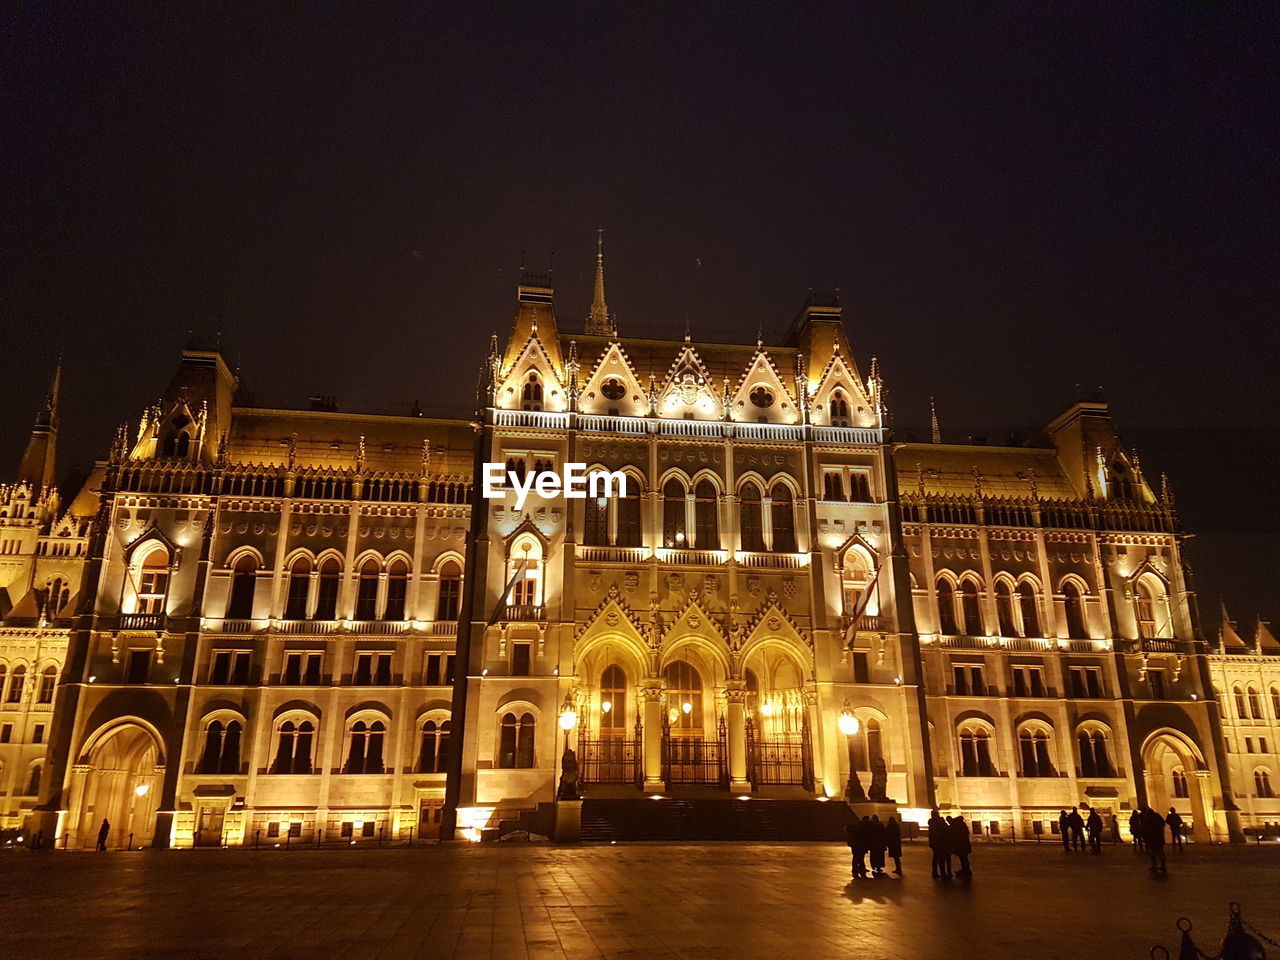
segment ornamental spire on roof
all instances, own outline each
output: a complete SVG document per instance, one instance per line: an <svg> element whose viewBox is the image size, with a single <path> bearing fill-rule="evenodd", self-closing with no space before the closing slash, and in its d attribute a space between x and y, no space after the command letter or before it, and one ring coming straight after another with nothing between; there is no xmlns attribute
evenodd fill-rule
<svg viewBox="0 0 1280 960"><path fill-rule="evenodd" d="M62 360L59 356L44 406L37 414L29 441L19 468L18 479L40 489L52 486L55 474L56 446L59 422L59 408L62 371Z"/></svg>
<svg viewBox="0 0 1280 960"><path fill-rule="evenodd" d="M597 255L593 299L585 331L588 335L615 336L616 332L614 323L609 313L605 297L603 254L603 229L597 229Z"/></svg>

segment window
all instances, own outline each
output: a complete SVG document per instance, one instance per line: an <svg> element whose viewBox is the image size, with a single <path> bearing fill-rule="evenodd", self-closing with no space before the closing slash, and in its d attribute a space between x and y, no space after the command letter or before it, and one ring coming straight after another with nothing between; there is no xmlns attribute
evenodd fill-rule
<svg viewBox="0 0 1280 960"><path fill-rule="evenodd" d="M141 614L153 615L164 614L170 575L168 564L168 555L163 549L154 549L146 556L140 569L137 593L137 612Z"/></svg>
<svg viewBox="0 0 1280 960"><path fill-rule="evenodd" d="M215 685L224 685L228 684L243 685L249 683L249 673L251 652L247 651L214 651L209 678L209 683Z"/></svg>
<svg viewBox="0 0 1280 960"><path fill-rule="evenodd" d="M1233 696L1237 717L1241 719L1248 719L1248 710L1244 696L1243 688L1237 684L1233 689Z"/></svg>
<svg viewBox="0 0 1280 960"><path fill-rule="evenodd" d="M515 713L505 713L501 722L501 734L499 754L499 767L508 769L521 768L525 769L534 767L534 744L535 720L531 713L524 713L518 719Z"/></svg>
<svg viewBox="0 0 1280 960"><path fill-rule="evenodd" d="M191 423L190 419L184 414L178 414L169 422L161 444L161 456L166 458L185 457L189 455L190 445L190 435L186 429Z"/></svg>
<svg viewBox="0 0 1280 960"><path fill-rule="evenodd" d="M873 501L868 473L858 470L849 472L850 500L854 502L869 503Z"/></svg>
<svg viewBox="0 0 1280 960"><path fill-rule="evenodd" d="M425 655L424 678L424 685L431 686L452 685L454 678L454 655L449 653L430 652Z"/></svg>
<svg viewBox="0 0 1280 960"><path fill-rule="evenodd" d="M667 481L663 488L663 546L668 549L686 547L686 519L685 490L680 481L673 477Z"/></svg>
<svg viewBox="0 0 1280 960"><path fill-rule="evenodd" d="M272 772L280 774L310 774L312 770L312 759L311 755L314 732L314 723L310 720L287 720L279 726L276 757L272 767Z"/></svg>
<svg viewBox="0 0 1280 960"><path fill-rule="evenodd" d="M1189 783L1184 769L1180 767L1175 767L1172 772L1172 792L1174 797L1184 799L1189 797Z"/></svg>
<svg viewBox="0 0 1280 960"><path fill-rule="evenodd" d="M369 558L361 566L359 572L355 613L355 619L367 621L377 619L377 605L380 575L380 565L376 560Z"/></svg>
<svg viewBox="0 0 1280 960"><path fill-rule="evenodd" d="M1158 632L1156 614L1156 598L1150 584L1144 580L1139 582L1135 591L1135 606L1140 638L1155 638Z"/></svg>
<svg viewBox="0 0 1280 960"><path fill-rule="evenodd" d="M135 650L129 650L126 668L125 682L129 684L143 684L148 683L151 654L149 650Z"/></svg>
<svg viewBox="0 0 1280 960"><path fill-rule="evenodd" d="M314 613L314 619L321 620L334 620L337 616L337 605L339 592L341 572L341 565L336 558L330 557L323 562L320 567L316 607Z"/></svg>
<svg viewBox="0 0 1280 960"><path fill-rule="evenodd" d="M424 722L421 729L421 739L418 769L419 773L442 773L447 772L450 727L450 720L437 721L428 719Z"/></svg>
<svg viewBox="0 0 1280 960"><path fill-rule="evenodd" d="M705 479L698 483L695 489L695 547L701 550L714 550L720 547L717 510L718 506L718 499L715 488L709 480Z"/></svg>
<svg viewBox="0 0 1280 960"><path fill-rule="evenodd" d="M536 373L530 372L522 388L522 409L532 411L540 411L543 407L543 387Z"/></svg>
<svg viewBox="0 0 1280 960"><path fill-rule="evenodd" d="M1166 698L1165 674L1163 669L1148 668L1147 673L1147 681L1150 693L1151 699L1156 700L1162 700Z"/></svg>
<svg viewBox="0 0 1280 960"><path fill-rule="evenodd" d="M1246 753L1251 754L1255 753L1254 745L1254 741L1252 737L1246 737L1244 738Z"/></svg>
<svg viewBox="0 0 1280 960"><path fill-rule="evenodd" d="M1262 708L1260 693L1252 684L1248 689L1247 694L1247 700L1249 708L1249 714L1252 719L1259 720L1264 719Z"/></svg>
<svg viewBox="0 0 1280 960"><path fill-rule="evenodd" d="M1042 728L1024 728L1019 732L1019 746L1023 777L1053 777L1057 774L1052 763L1050 752L1050 734Z"/></svg>
<svg viewBox="0 0 1280 960"><path fill-rule="evenodd" d="M511 676L531 676L531 655L532 645L528 643L517 642L511 644Z"/></svg>
<svg viewBox="0 0 1280 960"><path fill-rule="evenodd" d="M1269 771L1263 769L1259 769L1254 772L1255 788L1257 798L1271 799L1275 796L1271 783Z"/></svg>
<svg viewBox="0 0 1280 960"><path fill-rule="evenodd" d="M1012 669L1013 687L1013 697L1044 697L1046 693L1043 668L1039 666L1025 665L1014 665Z"/></svg>
<svg viewBox="0 0 1280 960"><path fill-rule="evenodd" d="M623 398L626 394L626 387L616 378L609 378L601 387L601 394L608 400L613 401L617 401Z"/></svg>
<svg viewBox="0 0 1280 960"><path fill-rule="evenodd" d="M512 592L511 599L512 605L519 607L530 607L536 605L537 574L530 567L526 567L524 576L515 582Z"/></svg>
<svg viewBox="0 0 1280 960"><path fill-rule="evenodd" d="M6 723L4 724L0 724L0 743L10 743L12 738L13 723Z"/></svg>
<svg viewBox="0 0 1280 960"><path fill-rule="evenodd" d="M624 496L617 501L618 518L617 545L624 547L639 547L641 543L641 491L639 482L629 474Z"/></svg>
<svg viewBox="0 0 1280 960"><path fill-rule="evenodd" d="M290 651L285 654L284 667L281 679L282 685L302 685L313 686L320 685L322 681L321 667L323 654L319 652L308 652Z"/></svg>
<svg viewBox="0 0 1280 960"><path fill-rule="evenodd" d="M1013 597L1008 583L1002 580L996 582L995 595L999 635L1003 637L1014 637L1018 636L1014 618Z"/></svg>
<svg viewBox="0 0 1280 960"><path fill-rule="evenodd" d="M350 742L345 772L353 774L384 773L383 752L383 744L385 732L385 724L380 720L366 721L358 720L352 724L350 732Z"/></svg>
<svg viewBox="0 0 1280 960"><path fill-rule="evenodd" d="M1069 671L1072 697L1097 699L1103 697L1102 686L1102 673L1100 667L1070 666Z"/></svg>
<svg viewBox="0 0 1280 960"><path fill-rule="evenodd" d="M1031 584L1024 581L1018 587L1019 610L1022 624L1022 635L1028 637L1039 637L1043 635L1040 624L1040 620L1036 594Z"/></svg>
<svg viewBox="0 0 1280 960"><path fill-rule="evenodd" d="M1087 777L1114 777L1114 773L1108 751L1106 734L1100 729L1081 729L1077 735L1080 757L1080 775Z"/></svg>
<svg viewBox="0 0 1280 960"><path fill-rule="evenodd" d="M979 636L984 634L982 619L979 601L978 584L972 579L965 579L961 585L961 605L964 623L965 634L971 636Z"/></svg>
<svg viewBox="0 0 1280 960"><path fill-rule="evenodd" d="M663 672L667 690L668 720L673 732L701 733L703 729L703 691L700 673L687 661L677 660L667 665Z"/></svg>
<svg viewBox="0 0 1280 960"><path fill-rule="evenodd" d="M290 569L288 580L287 600L284 615L286 619L299 620L306 619L311 575L311 562L305 558L299 558L293 564Z"/></svg>
<svg viewBox="0 0 1280 960"><path fill-rule="evenodd" d="M1084 600L1078 586L1073 582L1068 581L1064 586L1064 605L1066 618L1067 632L1069 638L1084 638L1088 636L1085 617Z"/></svg>
<svg viewBox="0 0 1280 960"><path fill-rule="evenodd" d="M990 733L984 726L966 725L960 729L961 764L961 776L981 776L990 777L996 775L991 755Z"/></svg>
<svg viewBox="0 0 1280 960"><path fill-rule="evenodd" d="M42 744L44 741L46 726L45 724L35 724L33 728L32 744Z"/></svg>
<svg viewBox="0 0 1280 960"><path fill-rule="evenodd" d="M584 507L583 544L590 546L608 546L608 526L609 500L602 496L594 497L589 496L585 499Z"/></svg>
<svg viewBox="0 0 1280 960"><path fill-rule="evenodd" d="M749 398L755 407L763 409L771 407L775 401L774 394L770 390L763 386L757 386L749 393Z"/></svg>
<svg viewBox="0 0 1280 960"><path fill-rule="evenodd" d="M601 676L600 687L600 708L601 712L600 725L602 735L618 736L624 734L626 728L627 704L626 677L622 669L617 664L606 667Z"/></svg>
<svg viewBox="0 0 1280 960"><path fill-rule="evenodd" d="M772 544L774 552L787 553L796 553L797 547L794 524L793 506L791 490L786 484L779 482L772 487L770 494L771 500Z"/></svg>
<svg viewBox="0 0 1280 960"><path fill-rule="evenodd" d="M47 618L52 619L62 612L69 600L69 587L66 581L60 578L54 578L49 585L44 613Z"/></svg>
<svg viewBox="0 0 1280 960"><path fill-rule="evenodd" d="M867 718L862 720L859 731L853 738L853 759L856 769L864 771L875 771L875 760L884 758L883 743L883 734L880 721L876 718Z"/></svg>
<svg viewBox="0 0 1280 960"><path fill-rule="evenodd" d="M1270 688L1270 695L1273 717L1280 720L1280 687L1274 686Z"/></svg>
<svg viewBox="0 0 1280 960"><path fill-rule="evenodd" d="M956 695L967 696L982 696L987 693L984 681L984 666L980 664L953 664L953 676Z"/></svg>
<svg viewBox="0 0 1280 960"><path fill-rule="evenodd" d="M522 455L521 457L508 457L506 461L506 473L510 476L514 476L519 483L523 484L526 477L526 466L525 459ZM509 482L509 478L508 480L503 482Z"/></svg>
<svg viewBox="0 0 1280 960"><path fill-rule="evenodd" d="M11 672L5 702L10 703L20 703L24 693L26 670L25 666L19 665L13 668Z"/></svg>
<svg viewBox="0 0 1280 960"><path fill-rule="evenodd" d="M388 652L359 652L356 656L355 668L352 679L353 685L364 685L389 686L392 682L392 654Z"/></svg>
<svg viewBox="0 0 1280 960"><path fill-rule="evenodd" d="M51 665L45 668L41 675L37 692L37 703L48 704L53 702L55 694L57 681L57 668ZM3 686L3 679L0 675L0 686Z"/></svg>
<svg viewBox="0 0 1280 960"><path fill-rule="evenodd" d="M759 489L754 483L748 482L741 488L739 500L741 539L741 549L750 552L762 552L766 549L763 538L762 503Z"/></svg>
<svg viewBox="0 0 1280 960"><path fill-rule="evenodd" d="M939 623L938 627L941 634L954 635L959 633L956 617L955 598L954 588L949 580L942 579L937 582L937 593L939 612Z"/></svg>
<svg viewBox="0 0 1280 960"><path fill-rule="evenodd" d="M391 563L388 574L386 603L383 618L388 621L402 621L406 619L406 607L408 580L408 568L403 560L397 559Z"/></svg>
<svg viewBox="0 0 1280 960"><path fill-rule="evenodd" d="M846 500L843 479L841 472L837 470L826 470L823 477L824 485L824 499L828 501L842 502Z"/></svg>
<svg viewBox="0 0 1280 960"><path fill-rule="evenodd" d="M853 651L852 655L853 677L855 683L867 683L871 682L870 659L867 651Z"/></svg>
<svg viewBox="0 0 1280 960"><path fill-rule="evenodd" d="M440 569L436 616L436 621L456 621L459 617L462 582L460 569L454 561L448 561Z"/></svg>
<svg viewBox="0 0 1280 960"><path fill-rule="evenodd" d="M206 726L204 748L196 772L203 774L238 774L240 770L240 745L242 728L239 720L231 720L224 724L221 720L213 720Z"/></svg>
<svg viewBox="0 0 1280 960"><path fill-rule="evenodd" d="M233 619L247 619L252 617L257 576L257 562L251 555L244 555L236 562L232 576L230 594L226 617Z"/></svg>
<svg viewBox="0 0 1280 960"><path fill-rule="evenodd" d="M851 425L848 402L842 391L835 390L829 403L830 415L830 422L832 426L847 427Z"/></svg>

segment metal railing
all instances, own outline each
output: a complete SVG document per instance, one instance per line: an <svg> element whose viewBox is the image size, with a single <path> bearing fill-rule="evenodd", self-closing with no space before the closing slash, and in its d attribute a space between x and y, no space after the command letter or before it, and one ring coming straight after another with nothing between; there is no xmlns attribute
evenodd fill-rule
<svg viewBox="0 0 1280 960"><path fill-rule="evenodd" d="M579 740L579 752L580 777L583 783L643 784L643 739L606 738Z"/></svg>
<svg viewBox="0 0 1280 960"><path fill-rule="evenodd" d="M802 566L800 554L761 552L737 552L734 557L738 564L745 567L784 569L798 569Z"/></svg>
<svg viewBox="0 0 1280 960"><path fill-rule="evenodd" d="M602 546L578 546L576 553L576 560L583 562L606 562L641 563L648 559L649 554L646 548Z"/></svg>
<svg viewBox="0 0 1280 960"><path fill-rule="evenodd" d="M508 604L505 608L502 620L509 622L541 622L545 620L545 609L542 605L528 604Z"/></svg>

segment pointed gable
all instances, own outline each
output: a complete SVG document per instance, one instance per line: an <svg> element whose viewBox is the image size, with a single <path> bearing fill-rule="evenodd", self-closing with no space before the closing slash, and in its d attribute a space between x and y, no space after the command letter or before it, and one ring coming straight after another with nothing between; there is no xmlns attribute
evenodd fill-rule
<svg viewBox="0 0 1280 960"><path fill-rule="evenodd" d="M507 366L499 382L495 403L499 409L522 409L524 388L531 374L535 375L542 389L541 410L562 411L568 408L567 388L558 365L537 332L530 334L517 354L515 360ZM556 353L558 357L559 347L556 343Z"/></svg>
<svg viewBox="0 0 1280 960"><path fill-rule="evenodd" d="M657 414L662 417L679 419L689 415L694 419L722 419L724 415L723 401L717 396L712 376L694 348L687 342L671 366L657 397Z"/></svg>
<svg viewBox="0 0 1280 960"><path fill-rule="evenodd" d="M579 408L583 413L606 414L611 410L616 410L618 415L629 416L646 416L649 412L649 402L646 389L640 380L626 352L619 341L613 341L608 344L585 381L580 393Z"/></svg>
<svg viewBox="0 0 1280 960"><path fill-rule="evenodd" d="M768 422L781 423L796 423L800 421L797 399L786 386L782 376L763 346L759 346L749 365L740 378L732 397L731 419L742 422L759 422L762 418Z"/></svg>
<svg viewBox="0 0 1280 960"><path fill-rule="evenodd" d="M873 427L878 425L877 407L859 381L854 363L837 349L830 357L825 367L818 375L811 392L810 405L814 422L823 425L832 425L833 416L840 420L847 416L848 422L840 425L863 427ZM832 401L838 390L847 407L847 413L832 410Z"/></svg>
<svg viewBox="0 0 1280 960"><path fill-rule="evenodd" d="M1269 622L1259 619L1255 636L1255 647L1258 653L1267 656L1280 656L1280 642L1271 631Z"/></svg>

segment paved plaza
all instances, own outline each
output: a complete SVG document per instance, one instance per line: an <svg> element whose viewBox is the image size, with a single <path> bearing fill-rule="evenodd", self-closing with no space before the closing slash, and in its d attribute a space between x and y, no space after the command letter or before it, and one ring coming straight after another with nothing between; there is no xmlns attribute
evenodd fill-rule
<svg viewBox="0 0 1280 960"><path fill-rule="evenodd" d="M850 882L847 849L827 844L645 844L569 847L505 844L436 846L389 850L204 851L64 854L0 853L0 955L4 960L244 958L248 960L337 957L371 960L631 957L748 960L843 957L918 960L925 958L1144 959L1155 941L1175 948L1174 920L1190 916L1206 950L1217 950L1231 898L1243 901L1246 918L1272 936L1280 935L1280 848L1203 847L1170 856L1169 877L1153 880L1129 848L1109 848L1102 857L1063 854L1058 846L980 846L975 852L973 882L941 884L929 879L928 849L918 844L906 850L905 878Z"/></svg>

